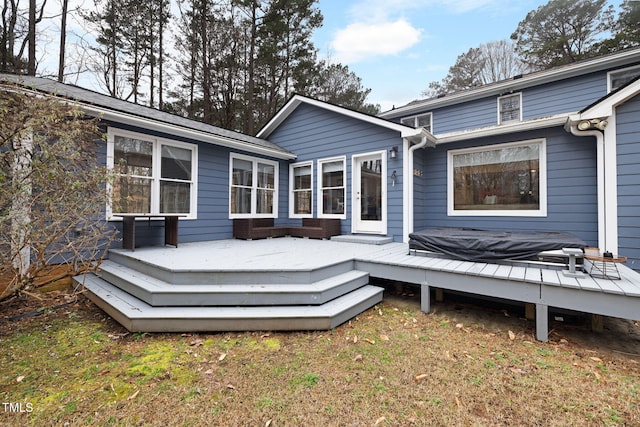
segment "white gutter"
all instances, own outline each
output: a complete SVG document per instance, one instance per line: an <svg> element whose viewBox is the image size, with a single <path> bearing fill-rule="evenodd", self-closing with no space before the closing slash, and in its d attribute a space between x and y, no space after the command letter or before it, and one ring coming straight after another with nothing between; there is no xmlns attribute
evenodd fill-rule
<svg viewBox="0 0 640 427"><path fill-rule="evenodd" d="M89 114L98 118L102 118L130 125L149 129L149 128L175 135L229 148L246 151L257 154L261 154L278 159L287 160L292 160L298 158L295 154L256 145L246 142L198 130L159 121L149 118L144 118L128 113L115 111L104 107L100 107L74 100L57 97L60 101L80 108ZM33 93L37 96L41 96L41 93L28 88L22 88L22 91Z"/></svg>
<svg viewBox="0 0 640 427"><path fill-rule="evenodd" d="M474 129L440 134L436 136L438 145L446 143L462 141L472 139L495 136L505 134L510 134L516 132L522 132L563 125L567 122L568 116L576 113L565 113L521 122L508 123L506 124Z"/></svg>
<svg viewBox="0 0 640 427"><path fill-rule="evenodd" d="M238 140L208 133L171 124L155 121L151 119L139 117L131 114L113 111L105 108L82 104L77 104L80 108L100 118L111 120L130 125L146 128L151 128L171 134L209 143L229 148L241 150L264 155L279 159L288 160L296 159L296 155L292 153L287 153L266 147L263 147Z"/></svg>
<svg viewBox="0 0 640 427"><path fill-rule="evenodd" d="M409 138L403 138L403 154L404 152L403 161L404 180L403 191L403 205L405 206L403 218L403 242L408 243L409 239L409 234L414 231L414 154L416 150L426 147L429 142L433 148L436 141L435 137L425 130L422 134L420 142L415 145L411 146Z"/></svg>
<svg viewBox="0 0 640 427"><path fill-rule="evenodd" d="M594 119L588 127L589 120L578 114L570 117L565 126L565 130L576 136L595 136L597 145L597 183L598 217L598 246L601 251L610 251L616 257L618 252L617 180L615 120L615 114L603 119Z"/></svg>

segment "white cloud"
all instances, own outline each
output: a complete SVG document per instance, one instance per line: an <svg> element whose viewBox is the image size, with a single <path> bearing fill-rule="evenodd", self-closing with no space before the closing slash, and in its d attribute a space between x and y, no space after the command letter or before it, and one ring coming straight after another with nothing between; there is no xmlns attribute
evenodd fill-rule
<svg viewBox="0 0 640 427"><path fill-rule="evenodd" d="M414 27L405 20L401 19L395 21L366 24L367 23L353 23L336 33L332 42L331 47L338 62L349 63L358 62L371 57L393 55L397 54L417 44L420 40L422 30Z"/></svg>

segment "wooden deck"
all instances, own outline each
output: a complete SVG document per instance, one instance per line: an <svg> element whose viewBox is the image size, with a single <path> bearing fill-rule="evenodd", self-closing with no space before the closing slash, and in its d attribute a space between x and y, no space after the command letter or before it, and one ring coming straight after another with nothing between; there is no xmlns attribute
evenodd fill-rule
<svg viewBox="0 0 640 427"><path fill-rule="evenodd" d="M278 296L301 304L328 303L362 287L369 276L421 285L422 311L430 311L430 288L437 288L534 304L536 308L536 338L542 341L548 340L548 308L553 307L640 321L640 274L624 266L620 266L621 280L611 280L591 277L575 278L565 276L560 269L539 265L517 265L459 261L420 254L410 256L407 244L397 243L378 245L292 238L280 238L255 241L230 240L185 244L177 248L140 248L133 252L121 250L112 251L109 263L105 264L105 277L114 283L119 279L108 278L108 270L135 268L142 284L131 284L133 278L119 285L119 294L111 299L133 295L145 304L163 306L150 318L175 317L182 309L184 321L172 321L173 327L188 328L189 324L185 308L168 306L194 303L204 307L215 303L227 306L227 311L244 301L253 306L263 305L262 310L278 305ZM94 301L124 324L129 321L109 307L104 298L94 294ZM358 312L340 308L345 313L335 321L317 323L333 328ZM277 329L275 321L270 323L263 320L246 324L261 329ZM221 330L213 327L211 322L200 319L197 324L200 329ZM358 306L360 312L378 301L368 294L366 303ZM308 311L308 304L291 310L291 316L298 316L301 311ZM143 310L136 300L129 303L134 314ZM295 323L285 320L289 314L283 314L284 323L295 329ZM230 321L236 330L244 327L236 320ZM317 324L312 322L300 329L315 329ZM138 326L149 328L149 318Z"/></svg>

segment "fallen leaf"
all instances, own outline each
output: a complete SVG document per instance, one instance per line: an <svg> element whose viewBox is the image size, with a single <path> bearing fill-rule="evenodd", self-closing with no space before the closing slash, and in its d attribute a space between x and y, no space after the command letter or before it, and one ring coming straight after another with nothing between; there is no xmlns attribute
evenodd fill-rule
<svg viewBox="0 0 640 427"><path fill-rule="evenodd" d="M428 374L419 374L414 377L415 382L416 381L420 381L428 377Z"/></svg>
<svg viewBox="0 0 640 427"><path fill-rule="evenodd" d="M353 361L362 361L363 359L363 358L362 354L358 354L354 357Z"/></svg>
<svg viewBox="0 0 640 427"><path fill-rule="evenodd" d="M262 335L261 334L261 338L266 338L270 336L270 333L266 333Z"/></svg>
<svg viewBox="0 0 640 427"><path fill-rule="evenodd" d="M227 354L228 353L223 353L218 357L218 361L222 361L226 358Z"/></svg>
<svg viewBox="0 0 640 427"><path fill-rule="evenodd" d="M386 335L382 334L381 336L380 334L380 339L383 341L388 341L391 339Z"/></svg>
<svg viewBox="0 0 640 427"><path fill-rule="evenodd" d="M269 420L265 423L265 427L267 427L271 426L272 422L271 418L270 420Z"/></svg>
<svg viewBox="0 0 640 427"><path fill-rule="evenodd" d="M457 323L459 324L456 324L456 328L461 329L465 326L461 323Z"/></svg>
<svg viewBox="0 0 640 427"><path fill-rule="evenodd" d="M461 407L461 403L458 397L456 395L455 397L455 401L458 408L460 408Z"/></svg>
<svg viewBox="0 0 640 427"><path fill-rule="evenodd" d="M197 339L192 341L191 341L189 345L192 346L202 346L204 341L201 339Z"/></svg>
<svg viewBox="0 0 640 427"><path fill-rule="evenodd" d="M514 340L516 336L515 337L515 333L510 330L508 332L509 338L510 340Z"/></svg>
<svg viewBox="0 0 640 427"><path fill-rule="evenodd" d="M599 363L603 363L603 360L597 357L590 357L591 360Z"/></svg>
<svg viewBox="0 0 640 427"><path fill-rule="evenodd" d="M382 416L383 417L378 418L374 424L376 426L380 424L386 420L386 417Z"/></svg>
<svg viewBox="0 0 640 427"><path fill-rule="evenodd" d="M232 384L228 384L226 385L227 389L234 390L235 390L235 388Z"/></svg>
<svg viewBox="0 0 640 427"><path fill-rule="evenodd" d="M359 337L355 336L353 338L353 343L357 343L358 342L358 338Z"/></svg>
<svg viewBox="0 0 640 427"><path fill-rule="evenodd" d="M375 345L376 341L375 343L375 340L370 340L372 339L365 338L364 341L369 343L373 345Z"/></svg>
<svg viewBox="0 0 640 427"><path fill-rule="evenodd" d="M139 390L135 391L132 395L127 398L127 400L131 400L135 399L135 397L139 394Z"/></svg>
<svg viewBox="0 0 640 427"><path fill-rule="evenodd" d="M208 375L212 375L214 371L211 369L208 370L204 372L204 373Z"/></svg>
<svg viewBox="0 0 640 427"><path fill-rule="evenodd" d="M16 379L16 380L18 383L22 382L25 378L25 376L18 376Z"/></svg>

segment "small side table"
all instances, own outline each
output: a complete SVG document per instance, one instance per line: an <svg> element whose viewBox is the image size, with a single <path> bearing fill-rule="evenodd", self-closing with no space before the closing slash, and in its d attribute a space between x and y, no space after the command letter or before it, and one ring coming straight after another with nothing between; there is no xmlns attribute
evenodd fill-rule
<svg viewBox="0 0 640 427"><path fill-rule="evenodd" d="M184 217L187 215L169 214L131 214L121 213L119 214L113 214L114 217L121 217L123 220L123 233L122 248L134 251L135 249L135 226L137 218L145 218L149 220L153 218L164 218L165 245L170 245L178 247L178 221L180 217Z"/></svg>
<svg viewBox="0 0 640 427"><path fill-rule="evenodd" d="M618 264L624 263L627 261L627 257L623 256L611 257L596 256L590 255L585 255L583 258L591 262L591 267L588 273L593 277L614 280L620 280L621 278L620 273L618 268Z"/></svg>

